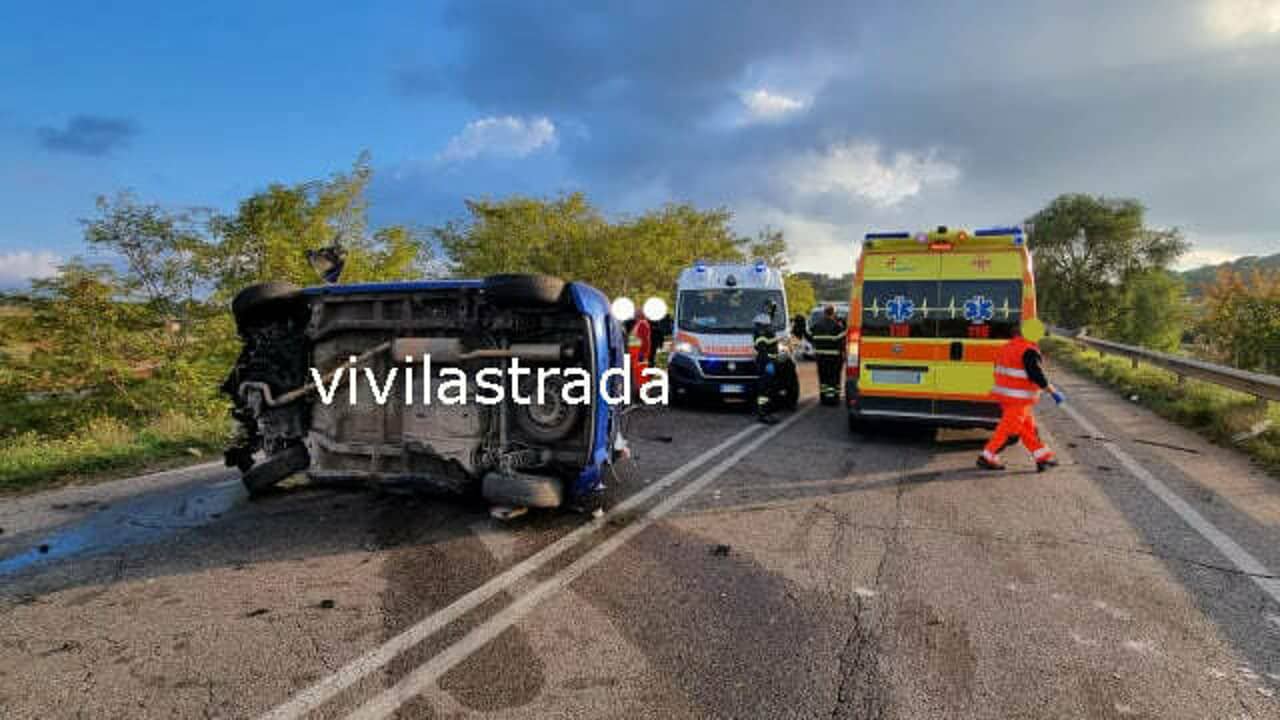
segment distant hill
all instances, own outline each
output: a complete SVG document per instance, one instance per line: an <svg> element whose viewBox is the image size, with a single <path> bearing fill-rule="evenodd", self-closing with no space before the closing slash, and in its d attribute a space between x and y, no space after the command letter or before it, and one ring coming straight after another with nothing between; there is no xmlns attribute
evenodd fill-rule
<svg viewBox="0 0 1280 720"><path fill-rule="evenodd" d="M1233 270L1247 276L1255 269L1270 271L1280 271L1280 253L1266 256L1245 256L1230 262L1196 268L1180 273L1190 292L1195 295L1199 295L1203 286L1214 281L1219 270L1226 268Z"/></svg>

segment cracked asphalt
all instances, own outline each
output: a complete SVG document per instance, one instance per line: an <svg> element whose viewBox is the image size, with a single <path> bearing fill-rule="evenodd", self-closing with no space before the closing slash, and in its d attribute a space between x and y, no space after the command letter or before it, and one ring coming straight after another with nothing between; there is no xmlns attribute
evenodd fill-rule
<svg viewBox="0 0 1280 720"><path fill-rule="evenodd" d="M482 508L426 498L295 485L250 503L232 473L214 465L0 501L0 718L259 717L383 716L373 702L406 685L413 690L391 703L391 716L409 718L1280 718L1280 607L1267 591L1123 468L1107 446L1119 447L1271 572L1280 571L1280 485L1232 451L1216 447L1085 381L1058 370L1054 378L1107 440L1092 438L1072 419L1048 404L1037 413L1063 466L1040 475L1021 448L1007 450L1008 472L984 474L973 467L983 432L894 428L850 435L841 408L811 407L766 438L744 412L713 408L642 410L630 414L628 436L637 455L611 481L614 503L636 502L592 525L579 515L539 512L502 524ZM802 368L809 395L815 383L810 364Z"/></svg>

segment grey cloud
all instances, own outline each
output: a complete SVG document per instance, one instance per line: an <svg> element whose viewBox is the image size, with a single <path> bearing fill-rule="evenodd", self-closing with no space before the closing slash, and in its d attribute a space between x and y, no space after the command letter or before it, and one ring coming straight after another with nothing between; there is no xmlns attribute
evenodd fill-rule
<svg viewBox="0 0 1280 720"><path fill-rule="evenodd" d="M1133 196L1149 204L1153 222L1186 226L1191 236L1230 238L1237 252L1264 251L1280 231L1273 209L1280 196L1280 139L1271 129L1280 112L1280 87L1271 79L1280 62L1280 37L1241 45L1219 43L1204 29L1204 2L1140 0L1126 4L1087 0L1067 5L1047 0L991 0L982 3L890 2L784 4L771 2L633 3L582 5L455 3L445 14L462 47L448 74L453 93L487 113L547 115L557 122L581 122L589 131L584 138L565 137L560 149L574 177L605 205L628 207L630 198L662 188L670 197L801 218L842 228L841 239L878 225L983 224L1021 220L1060 192L1084 191ZM879 207L847 195L793 193L781 169L834 144L872 142L886 159L899 152L929 153L961 169L955 183L931 185L893 205ZM826 71L809 89L809 107L779 123L727 128L706 121L754 83L777 79L773 91L787 92L815 67Z"/></svg>
<svg viewBox="0 0 1280 720"><path fill-rule="evenodd" d="M37 134L41 145L48 150L88 156L102 156L127 145L138 133L139 129L134 121L126 118L118 118L84 114L71 117L63 128L47 127L38 127Z"/></svg>

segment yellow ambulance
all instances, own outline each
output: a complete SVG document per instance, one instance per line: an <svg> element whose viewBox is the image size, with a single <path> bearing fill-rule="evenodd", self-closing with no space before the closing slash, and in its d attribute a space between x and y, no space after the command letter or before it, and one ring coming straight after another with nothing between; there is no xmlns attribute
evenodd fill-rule
<svg viewBox="0 0 1280 720"><path fill-rule="evenodd" d="M940 227L926 232L882 232L866 234L852 285L847 342L845 396L851 430L885 420L917 422L956 427L995 427L1001 410L990 393L993 383L993 363L996 352L1022 321L1037 316L1032 260L1022 228L1002 227L971 231Z"/></svg>

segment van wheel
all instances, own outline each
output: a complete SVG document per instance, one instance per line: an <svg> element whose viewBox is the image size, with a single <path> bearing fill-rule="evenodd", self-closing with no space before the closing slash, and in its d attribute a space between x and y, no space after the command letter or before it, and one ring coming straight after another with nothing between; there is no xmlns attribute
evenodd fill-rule
<svg viewBox="0 0 1280 720"><path fill-rule="evenodd" d="M557 277L538 274L496 274L484 278L484 288L486 296L496 304L506 306L515 306L527 304L545 305L558 303L563 296L566 286L565 281Z"/></svg>

